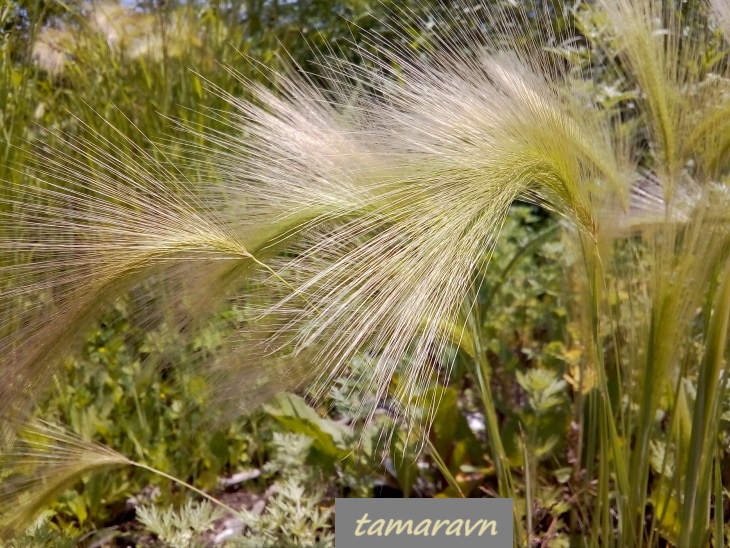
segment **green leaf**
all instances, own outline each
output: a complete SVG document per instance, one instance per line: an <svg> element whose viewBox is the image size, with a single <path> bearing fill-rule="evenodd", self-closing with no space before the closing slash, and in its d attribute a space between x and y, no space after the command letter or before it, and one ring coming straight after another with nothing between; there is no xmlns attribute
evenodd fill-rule
<svg viewBox="0 0 730 548"><path fill-rule="evenodd" d="M289 431L305 435L314 440L314 448L323 453L334 458L341 458L350 451L348 442L353 438L352 430L348 427L323 418L300 397L292 394L281 394L273 399L270 403L265 406L265 410Z"/></svg>

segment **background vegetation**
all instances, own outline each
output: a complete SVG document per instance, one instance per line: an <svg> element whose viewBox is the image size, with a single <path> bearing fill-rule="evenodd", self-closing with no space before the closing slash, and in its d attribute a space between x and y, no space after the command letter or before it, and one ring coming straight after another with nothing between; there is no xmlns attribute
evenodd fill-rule
<svg viewBox="0 0 730 548"><path fill-rule="evenodd" d="M351 399L352 375L342 375L323 399L303 390L276 396L254 414L232 420L226 410L209 403L199 365L214 356L228 333L255 314L250 302L233 301L192 336L171 317L148 318L155 305L133 291L115 299L53 379L51 395L39 405L38 415L69 430L40 429L34 434L74 451L93 440L143 465L78 478L73 485L60 485L52 502L25 533L5 541L5 546L144 545L181 546L332 546L333 498L347 496L508 496L515 499L517 540L523 545L553 547L577 546L615 536L619 545L681 544L682 505L673 420L678 405L692 406L704 385L696 363L702 362L706 316L697 312L682 374L673 379L682 396L657 398L646 455L630 471L645 474L649 488L636 494L629 507L643 524L617 532L609 513L597 509L621 506L619 456L607 448L635 444L641 425L606 433L602 399L608 392L614 407L638 405L624 394L618 362L598 362L586 339L585 280L576 270L584 260L557 218L536 206L518 203L511 208L492 257L475 272L476 308L462 332L454 333L455 368L447 385L435 383L427 389L440 403L424 449L425 434L407 429L386 405ZM314 53L328 52L364 64L377 62L377 49L354 50L350 45L375 31L411 50L428 52L431 42L427 30L413 27L410 42L393 31L392 19L405 11L425 17L443 10L468 11L478 4L347 0L144 1L134 4L4 0L0 7L0 127L2 140L0 222L27 185L65 184L63 171L47 167L51 157L66 165L94 165L74 139L94 134L95 145L113 154L122 136L161 165L170 164L192 178L217 179L216 166L182 160L191 147L208 143L183 128L205 126L210 134L237 131L225 120L232 104L212 89L245 99L250 90L241 79L272 86L272 73L293 63L325 82ZM628 127L636 119L637 88L623 80L612 58L601 58L584 43L612 40L580 1L565 9L556 2L543 4L558 42L547 43L578 76L591 71L591 79L582 81L607 109L617 109ZM720 396L719 424L712 434L712 530L699 532L703 545L725 546L728 532L727 451L730 434L730 411ZM709 29L701 70L708 71L725 60L718 33ZM630 307L631 289L617 286L611 304L594 312L605 319ZM348 366L367 375L367 355ZM593 338L613 350L610 331ZM377 406L371 423L361 418L368 406ZM214 497L213 503L170 476ZM17 307L32 306L34 295L24 295ZM0 268L18 258L0 253ZM396 429L391 439L380 436L384 427ZM546 29L534 25L536 40Z"/></svg>

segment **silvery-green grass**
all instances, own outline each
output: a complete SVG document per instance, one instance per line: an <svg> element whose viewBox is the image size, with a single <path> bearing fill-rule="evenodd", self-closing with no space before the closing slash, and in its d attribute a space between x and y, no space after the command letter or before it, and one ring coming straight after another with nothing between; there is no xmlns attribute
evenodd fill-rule
<svg viewBox="0 0 730 548"><path fill-rule="evenodd" d="M491 394L485 336L478 327L478 284L510 206L519 199L554 213L578 260L572 265L581 293L574 310L585 351L577 381L578 467L584 476L586 495L576 503L573 527L593 546L725 546L719 428L727 389L726 340L730 307L730 77L723 32L730 38L730 1L684 3L654 0L597 0L584 7L581 48L562 45L550 21L556 5L452 2L427 22L403 8L390 39L367 33L351 46L365 62L354 63L331 51L321 51L315 77L297 66L279 70L256 65L270 87L225 67L240 92L208 82L209 98L230 108L202 110L191 119L172 121L185 137L172 144L142 145L133 120L122 118L98 129L80 119L73 134L56 127L58 148L26 147L38 169L4 183L0 211L0 409L5 481L0 489L0 522L7 535L19 530L69 481L104 467L145 466L32 417L61 362L112 299L132 289L164 294L165 310L146 309L149 314L171 314L185 330L235 299L257 306L258 320L242 326L210 365L210 389L226 410L247 411L276 392L306 388L318 396L359 357L367 356L373 367L352 385L388 404L413 436L423 439L439 402L431 400L433 382L445 382L456 352L472 360L483 400L489 445L501 496L515 497L515 473L508 463ZM629 109L607 105L593 84L599 71L610 71L631 97ZM529 543L530 504L516 508L516 542ZM428 45L416 50L406 46L413 27L429 35Z"/></svg>

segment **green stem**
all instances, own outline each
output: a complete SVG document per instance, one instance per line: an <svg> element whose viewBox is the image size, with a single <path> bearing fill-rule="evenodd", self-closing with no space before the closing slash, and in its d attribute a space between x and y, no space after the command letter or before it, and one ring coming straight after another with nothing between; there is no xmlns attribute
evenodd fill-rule
<svg viewBox="0 0 730 548"><path fill-rule="evenodd" d="M496 409L490 385L490 373L486 355L486 349L482 343L482 333L479 328L477 320L480 316L478 309L476 296L473 296L474 308L467 316L467 323L471 331L474 344L474 354L477 378L485 416L485 424L494 462L498 480L498 492L501 497L513 499L515 508L514 517L515 545L519 546L523 545L521 517L519 515L509 463L502 441Z"/></svg>
<svg viewBox="0 0 730 548"><path fill-rule="evenodd" d="M465 498L465 496L458 483L451 473L448 467L438 451L429 438L426 436L426 443L429 449L430 455L445 478L451 487L459 493L460 497Z"/></svg>
<svg viewBox="0 0 730 548"><path fill-rule="evenodd" d="M715 440L716 419L719 396L718 390L725 351L728 325L730 320L730 260L728 260L722 273L720 281L720 287L715 299L715 303L706 338L705 355L699 376L690 443L691 453L687 464L684 502L681 522L683 526L679 546L687 546L704 534L709 517L705 503L698 509L699 491L703 493L707 490L703 484L708 483L707 467L712 461L714 450L707 454L708 444ZM702 510L703 515L697 516L698 510Z"/></svg>
<svg viewBox="0 0 730 548"><path fill-rule="evenodd" d="M198 494L218 506L230 512L233 516L240 517L241 513L230 506L190 484L176 477L161 471L145 464L132 461L129 462L136 467L153 473L176 483Z"/></svg>
<svg viewBox="0 0 730 548"><path fill-rule="evenodd" d="M582 237L580 242L589 283L590 298L588 302L593 355L598 379L598 391L599 401L596 416L599 422L598 431L600 455L598 483L599 487L601 510L596 517L601 522L595 526L605 537L611 529L612 516L609 504L611 478L615 479L617 495L616 503L619 523L619 535L623 538L622 545L628 545L628 539L633 537L636 530L636 517L626 503L625 494L630 492L630 484L622 450L624 445L618 433L615 415L611 401L601 335L601 315L600 311L603 292L606 288L605 271L595 239Z"/></svg>

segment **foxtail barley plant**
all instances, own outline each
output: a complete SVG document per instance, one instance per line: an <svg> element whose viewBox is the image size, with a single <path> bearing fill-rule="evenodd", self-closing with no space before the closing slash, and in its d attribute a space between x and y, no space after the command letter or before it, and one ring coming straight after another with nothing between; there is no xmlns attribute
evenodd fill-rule
<svg viewBox="0 0 730 548"><path fill-rule="evenodd" d="M479 281L511 204L520 199L552 212L579 260L572 266L582 292L573 311L582 326L583 359L575 414L580 429L576 472L587 487L574 498L571 527L592 546L725 545L720 423L727 394L726 338L730 311L730 66L727 59L730 17L729 1L598 0L573 7L574 34L551 25L559 3L452 2L427 22L403 9L393 42L374 34L356 47L363 63L345 62L332 52L321 52L316 77L297 67L284 74L260 68L275 90L240 76L245 99L211 85L211 91L231 104L233 114L207 113L227 130L179 125L191 137L183 158L166 155L164 148L142 148L126 134L104 139L90 130L64 136L68 150L30 150L42 166L22 189L4 188L0 213L0 372L0 436L9 456L26 437L22 428L64 358L112 298L136 287L153 294L174 286L165 302L186 327L236 298L257 305L258 320L241 326L210 366L211 388L219 399L243 411L276 392L306 387L320 397L335 378L351 374L351 361L366 355L373 367L353 385L387 403L407 430L423 438L438 404L428 387L447 380L457 352L472 360L484 404L489 445L502 496L516 496L514 472L506 459L490 389L490 366L477 317ZM32 515L41 500L13 489L0 491L4 508L23 503ZM35 462L60 474L77 453L63 449ZM87 467L125 463L123 458L93 448ZM516 538L528 543L530 509L517 507ZM596 83L611 76L625 99L610 103ZM406 45L412 27L429 38L415 49ZM23 473L11 458L3 473L12 480ZM5 526L20 526L18 506L4 517ZM86 459L67 469L74 475L85 467Z"/></svg>

